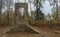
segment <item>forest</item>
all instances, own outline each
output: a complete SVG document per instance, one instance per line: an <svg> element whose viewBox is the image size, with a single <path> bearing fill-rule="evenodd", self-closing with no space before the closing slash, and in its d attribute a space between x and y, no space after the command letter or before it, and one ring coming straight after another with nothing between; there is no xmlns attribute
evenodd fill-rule
<svg viewBox="0 0 60 37"><path fill-rule="evenodd" d="M38 37L39 37L39 36L41 32L41 37L46 37L44 36L53 37L60 37L60 0L0 0L0 35L1 33L3 37L5 36L5 37L9 36L7 37L11 36L12 37L17 36L21 37L25 37L26 34L26 37L28 37L29 34L29 37L33 37L33 36ZM39 35L36 35L28 32L39 33ZM22 35L19 33L22 32ZM25 34L25 32L26 32L26 33ZM12 34L11 35L11 33L12 33ZM17 33L17 34L16 35L16 33ZM13 36L13 35L14 35L15 36ZM30 35L31 35L32 36L30 36Z"/></svg>

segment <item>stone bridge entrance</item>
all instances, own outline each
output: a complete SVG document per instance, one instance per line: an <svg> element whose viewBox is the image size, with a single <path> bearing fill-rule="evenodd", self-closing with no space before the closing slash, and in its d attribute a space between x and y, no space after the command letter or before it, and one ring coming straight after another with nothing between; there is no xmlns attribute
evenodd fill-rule
<svg viewBox="0 0 60 37"><path fill-rule="evenodd" d="M10 26L5 29L4 29L3 33L5 33L13 31L13 32L16 31L25 31L29 32L40 33L40 31L39 31L35 28L29 24L29 20L28 16L29 18L28 11L28 4L26 3L16 3L15 6L15 25Z"/></svg>
<svg viewBox="0 0 60 37"><path fill-rule="evenodd" d="M17 23L19 20L20 23L24 22L28 22L28 16L29 18L28 11L28 4L26 3L16 3L15 6L15 19Z"/></svg>

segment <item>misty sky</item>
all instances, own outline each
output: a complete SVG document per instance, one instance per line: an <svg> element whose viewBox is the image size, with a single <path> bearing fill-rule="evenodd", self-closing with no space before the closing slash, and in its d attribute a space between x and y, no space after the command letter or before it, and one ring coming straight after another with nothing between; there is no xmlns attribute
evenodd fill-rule
<svg viewBox="0 0 60 37"><path fill-rule="evenodd" d="M49 12L50 15L52 11L51 12L52 6L51 7L49 1L46 1L42 3L43 6L42 11L46 16ZM31 3L31 7L34 12L36 9L34 6L35 5ZM29 13L30 11L30 4L28 2L29 9ZM24 0L20 0L20 2L26 2ZM27 0L27 1L28 1L29 0Z"/></svg>
<svg viewBox="0 0 60 37"><path fill-rule="evenodd" d="M46 0L46 1L42 3L43 7L41 10L42 10L42 11L45 15L50 14L52 13L51 8L52 10L52 5L51 7L49 1ZM35 12L36 8L33 3L31 3L31 8L33 12L34 10ZM28 2L28 9L29 15L31 10L30 9L30 4L28 1L30 0L28 0L25 2ZM14 0L14 2L19 2L24 3L25 1L23 0L18 0L20 1L16 0L17 1ZM7 9L6 8L2 10L4 11L3 12ZM32 1L33 0L31 0L31 1Z"/></svg>
<svg viewBox="0 0 60 37"><path fill-rule="evenodd" d="M43 5L42 11L46 14L44 15L51 14L52 13L51 8L52 10L52 5L51 7L49 1L45 1L42 5Z"/></svg>

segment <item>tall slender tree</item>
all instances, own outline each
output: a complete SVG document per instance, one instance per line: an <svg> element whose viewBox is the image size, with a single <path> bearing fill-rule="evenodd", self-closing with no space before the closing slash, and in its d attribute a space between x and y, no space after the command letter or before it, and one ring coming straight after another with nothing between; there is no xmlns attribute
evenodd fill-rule
<svg viewBox="0 0 60 37"><path fill-rule="evenodd" d="M0 14L1 16L1 12L2 4L2 0L0 0Z"/></svg>
<svg viewBox="0 0 60 37"><path fill-rule="evenodd" d="M36 11L36 19L40 19L40 15L41 11L40 9L42 5L41 4L41 0L33 0L35 1Z"/></svg>
<svg viewBox="0 0 60 37"><path fill-rule="evenodd" d="M57 21L58 19L58 0L56 0L56 7L57 17Z"/></svg>
<svg viewBox="0 0 60 37"><path fill-rule="evenodd" d="M10 11L10 7L14 5L13 0L3 0L3 7L7 7L7 19L9 22L9 17Z"/></svg>
<svg viewBox="0 0 60 37"><path fill-rule="evenodd" d="M0 0L0 23L1 21L1 12L2 4L2 0Z"/></svg>
<svg viewBox="0 0 60 37"><path fill-rule="evenodd" d="M30 0L29 0L30 6L30 13L32 10L31 5L32 1Z"/></svg>
<svg viewBox="0 0 60 37"><path fill-rule="evenodd" d="M56 4L56 15L57 17L55 19L59 20L58 19L58 0L54 0L54 7Z"/></svg>

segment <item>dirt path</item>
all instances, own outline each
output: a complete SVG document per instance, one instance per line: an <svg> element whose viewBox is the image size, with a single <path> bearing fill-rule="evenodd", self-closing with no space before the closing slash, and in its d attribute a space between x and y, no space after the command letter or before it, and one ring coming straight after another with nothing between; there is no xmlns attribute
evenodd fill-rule
<svg viewBox="0 0 60 37"><path fill-rule="evenodd" d="M0 27L0 37L60 37L60 34L53 32L53 30L47 27L35 27L42 33L40 34L31 33L23 32L18 32L5 34L2 34L2 29L4 28Z"/></svg>
<svg viewBox="0 0 60 37"><path fill-rule="evenodd" d="M42 33L46 35L44 36L51 37L60 37L60 34L59 33L55 33L54 30L56 30L48 27L35 27Z"/></svg>

